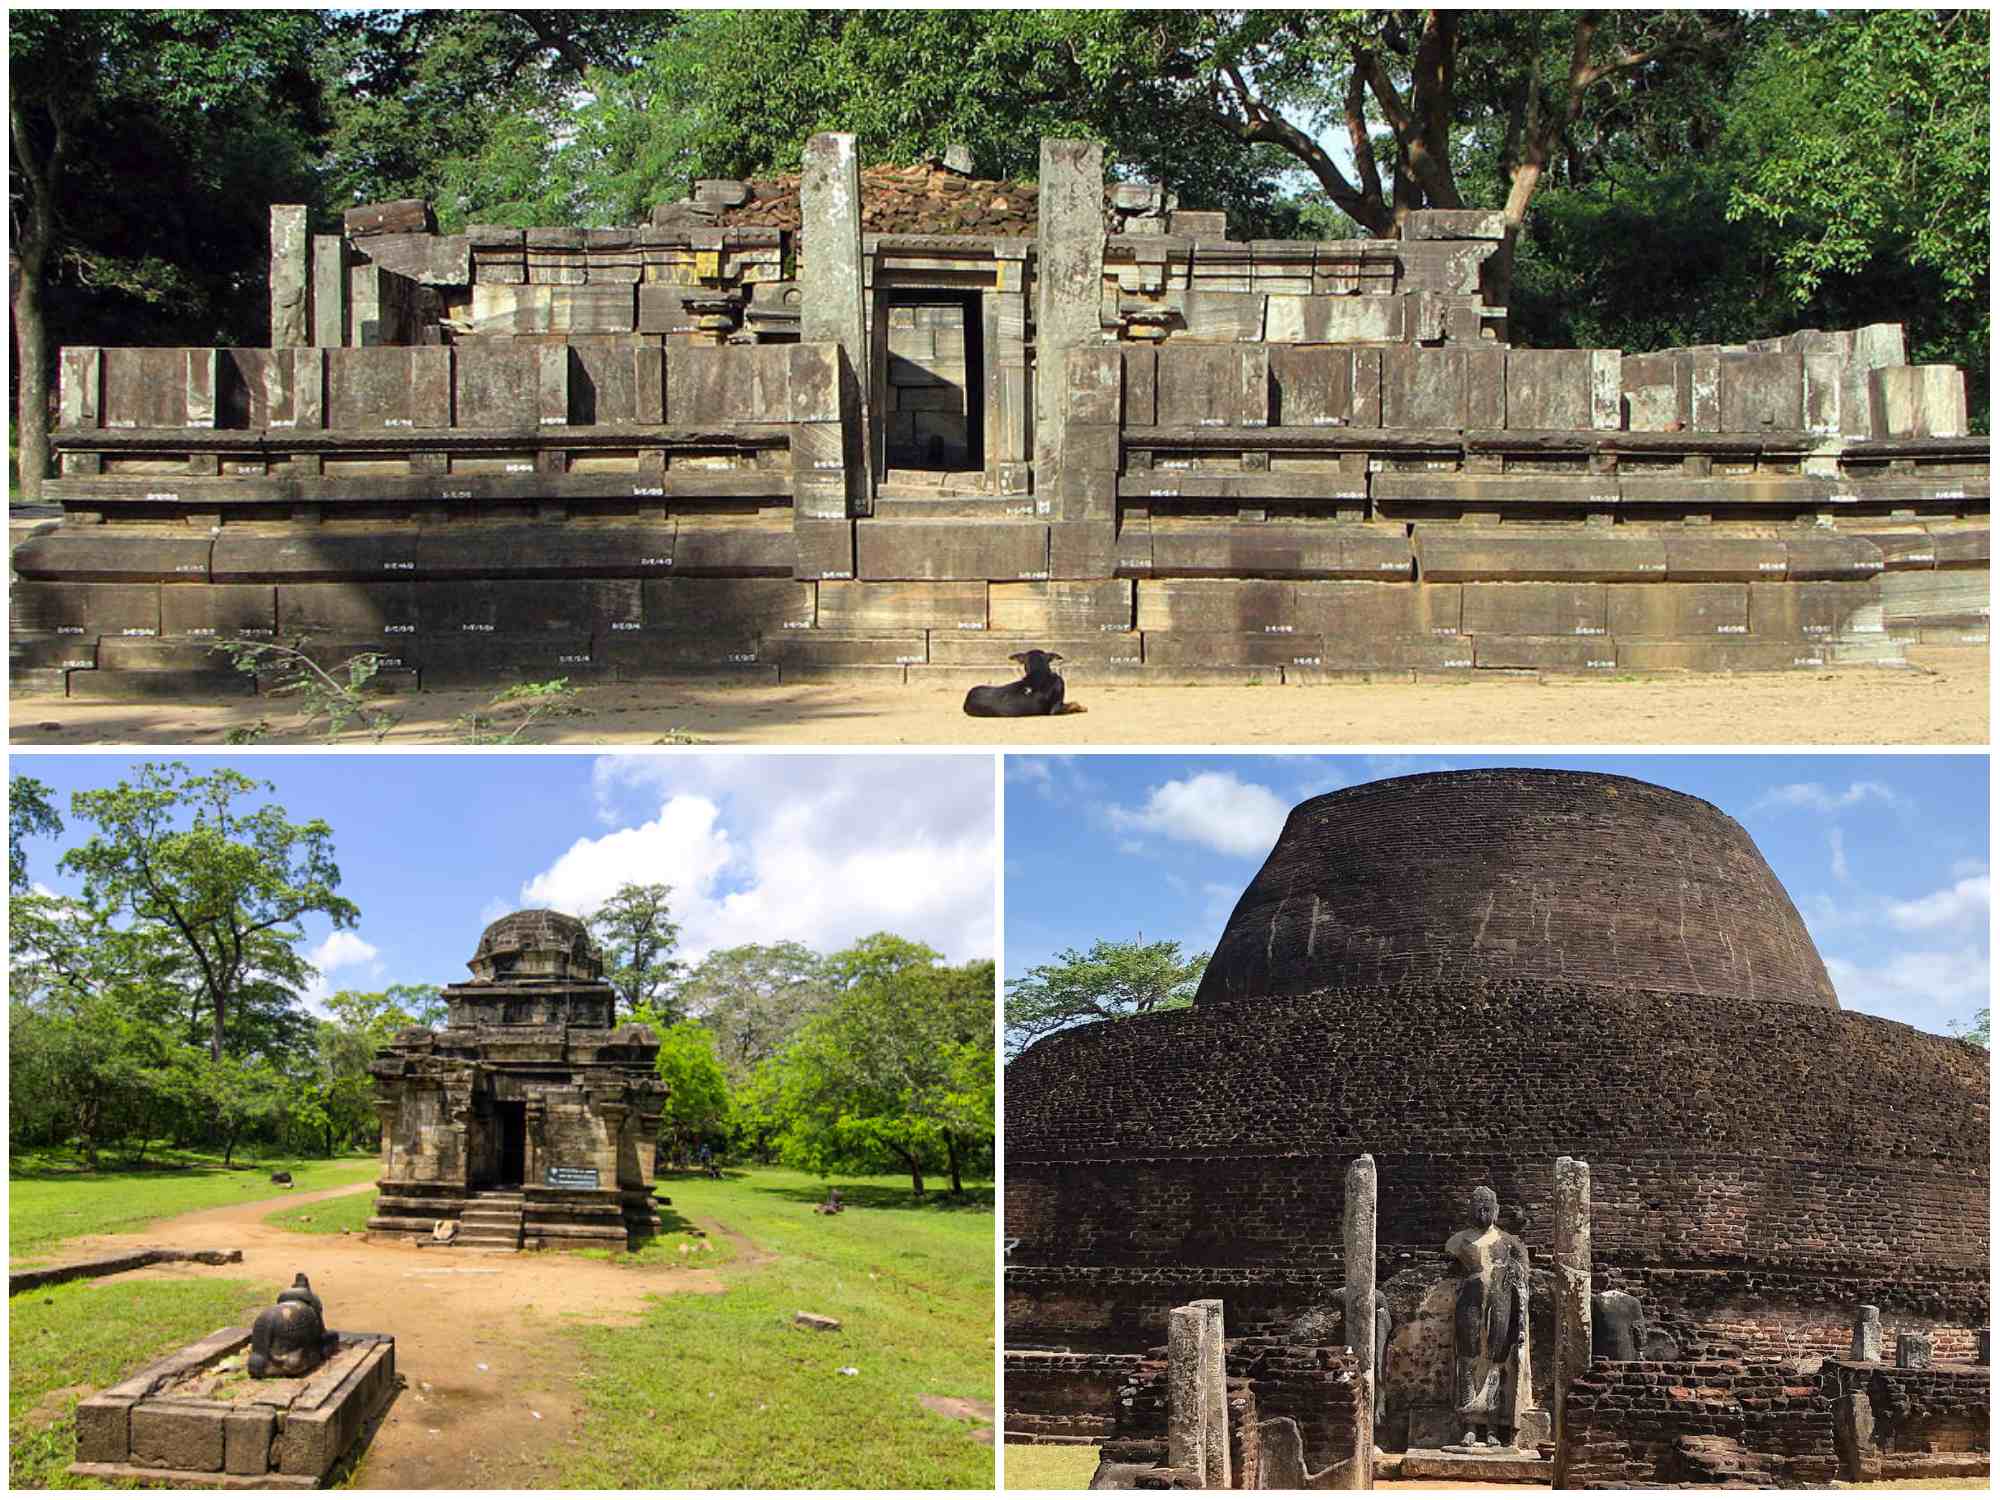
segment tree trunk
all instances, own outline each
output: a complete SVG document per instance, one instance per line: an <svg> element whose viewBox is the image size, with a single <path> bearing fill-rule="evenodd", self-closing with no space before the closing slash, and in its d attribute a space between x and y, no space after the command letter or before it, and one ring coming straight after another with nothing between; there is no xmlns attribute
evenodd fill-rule
<svg viewBox="0 0 2000 1500"><path fill-rule="evenodd" d="M950 1191L953 1196L963 1196L963 1189L961 1177L961 1156L959 1143L954 1133L945 1131L943 1135L947 1148L948 1166L951 1183Z"/></svg>
<svg viewBox="0 0 2000 1500"><path fill-rule="evenodd" d="M55 160L40 160L19 102L10 107L10 125L15 157L30 188L20 214L20 233L15 245L16 266L11 298L17 351L18 398L15 430L18 447L18 474L23 499L39 502L49 461L48 422L48 348L43 296L46 267L54 235L52 204L62 136L58 132Z"/></svg>
<svg viewBox="0 0 2000 1500"><path fill-rule="evenodd" d="M897 1154L903 1158L911 1175L913 1194L920 1198L924 1196L926 1190L922 1174L921 1162L917 1154L912 1151L898 1150Z"/></svg>
<svg viewBox="0 0 2000 1500"><path fill-rule="evenodd" d="M224 1166L227 1170L231 1165L234 1146L237 1142L239 1131L232 1128L226 1136Z"/></svg>
<svg viewBox="0 0 2000 1500"><path fill-rule="evenodd" d="M223 1060L226 1001L218 995L212 1003L213 1014L211 1048L211 1060L219 1064Z"/></svg>

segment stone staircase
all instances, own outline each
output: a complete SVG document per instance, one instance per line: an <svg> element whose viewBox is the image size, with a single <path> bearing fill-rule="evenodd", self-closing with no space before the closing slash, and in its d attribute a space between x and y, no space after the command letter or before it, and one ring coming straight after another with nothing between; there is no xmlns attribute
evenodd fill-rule
<svg viewBox="0 0 2000 1500"><path fill-rule="evenodd" d="M461 1216L459 1233L454 1243L457 1248L496 1252L517 1252L522 1246L525 1195L518 1189L488 1189L477 1192L469 1201Z"/></svg>

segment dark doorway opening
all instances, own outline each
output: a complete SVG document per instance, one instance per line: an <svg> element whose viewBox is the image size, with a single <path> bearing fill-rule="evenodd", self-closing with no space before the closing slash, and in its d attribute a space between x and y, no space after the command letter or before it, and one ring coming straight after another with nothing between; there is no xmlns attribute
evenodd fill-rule
<svg viewBox="0 0 2000 1500"><path fill-rule="evenodd" d="M984 366L982 298L978 292L911 290L890 293L887 304L887 399L884 414L886 460L891 468L954 472L983 469Z"/></svg>
<svg viewBox="0 0 2000 1500"><path fill-rule="evenodd" d="M495 1102L494 1109L499 1138L496 1186L518 1186L523 1184L525 1175L526 1135L525 1102Z"/></svg>

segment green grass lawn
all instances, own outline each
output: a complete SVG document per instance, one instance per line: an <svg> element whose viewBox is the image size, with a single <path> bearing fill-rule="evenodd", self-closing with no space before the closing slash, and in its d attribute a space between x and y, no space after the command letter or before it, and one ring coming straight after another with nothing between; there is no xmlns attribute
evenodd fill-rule
<svg viewBox="0 0 2000 1500"><path fill-rule="evenodd" d="M61 1259L60 1242L77 1236L135 1231L165 1217L277 1195L281 1191L267 1181L272 1170L290 1170L297 1192L311 1191L370 1180L379 1170L378 1158L371 1154L320 1160L276 1159L222 1169L218 1159L190 1158L156 1168L106 1168L93 1173L67 1165L29 1159L12 1162L9 1186L9 1263L16 1267Z"/></svg>
<svg viewBox="0 0 2000 1500"><path fill-rule="evenodd" d="M120 1284L75 1282L10 1297L8 1385L11 1489L101 1487L98 1482L71 1478L64 1472L75 1453L74 1407L81 1397L126 1376L139 1367L221 1327L246 1324L276 1295L277 1287L245 1281L188 1278Z"/></svg>
<svg viewBox="0 0 2000 1500"><path fill-rule="evenodd" d="M1004 1449L1005 1489L1012 1490L1081 1490L1087 1487L1099 1461L1099 1449L1093 1444L1043 1444L1009 1443Z"/></svg>
<svg viewBox="0 0 2000 1500"><path fill-rule="evenodd" d="M265 1216L263 1222L279 1228L313 1234L361 1233L365 1231L367 1219L373 1215L378 1194L370 1192L358 1192L349 1195L281 1209Z"/></svg>
<svg viewBox="0 0 2000 1500"><path fill-rule="evenodd" d="M558 1479L573 1488L991 1488L994 1450L969 1436L971 1425L920 1408L920 1394L994 1402L993 1199L990 1183L973 1185L962 1203L935 1192L919 1206L903 1178L838 1179L850 1211L838 1216L813 1215L827 1183L805 1174L775 1169L732 1171L721 1181L677 1174L662 1181L673 1202L659 1250L679 1244L676 1221L697 1220L745 1235L755 1246L719 1266L726 1294L663 1297L640 1328L581 1328L586 1412L581 1454ZM810 1333L791 1327L792 1314L803 1309L842 1320L839 1332Z"/></svg>

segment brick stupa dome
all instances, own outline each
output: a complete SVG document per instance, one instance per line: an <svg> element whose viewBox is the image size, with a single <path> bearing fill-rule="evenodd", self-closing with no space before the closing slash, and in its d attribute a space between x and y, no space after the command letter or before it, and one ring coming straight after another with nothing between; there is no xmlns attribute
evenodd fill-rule
<svg viewBox="0 0 2000 1500"><path fill-rule="evenodd" d="M1595 1284L1639 1295L1650 1324L1691 1357L1845 1355L1854 1305L1877 1304L1886 1327L1931 1332L1944 1359L1969 1360L1988 1317L1988 1055L1973 1044L1840 1007L1796 911L1742 827L1701 800L1621 777L1545 771L1488 770L1395 778L1301 804L1233 914L1192 1007L1060 1030L1026 1049L1006 1070L1007 1325L1009 1346L1142 1352L1162 1341L1169 1308L1218 1296L1236 1333L1273 1333L1342 1304L1341 1169L1363 1151L1374 1155L1380 1187L1377 1276L1399 1329L1415 1316L1475 1185L1492 1186L1536 1266L1537 1349L1549 1349L1554 1162L1566 1154L1591 1165ZM1421 1372L1391 1350L1385 1382L1392 1423L1424 1401ZM1534 1390L1545 1401L1550 1370L1538 1354Z"/></svg>
<svg viewBox="0 0 2000 1500"><path fill-rule="evenodd" d="M573 916L553 910L539 909L515 912L499 919L485 929L468 967L481 982L545 980L568 983L600 980L603 969L602 957L585 924Z"/></svg>
<svg viewBox="0 0 2000 1500"><path fill-rule="evenodd" d="M1238 902L1199 988L1198 1005L1459 978L1604 986L1621 991L1739 997L1838 1008L1833 985L1796 909L1742 825L1703 800L1619 775L1500 767L1394 778L1317 797L1295 807L1267 861Z"/></svg>

